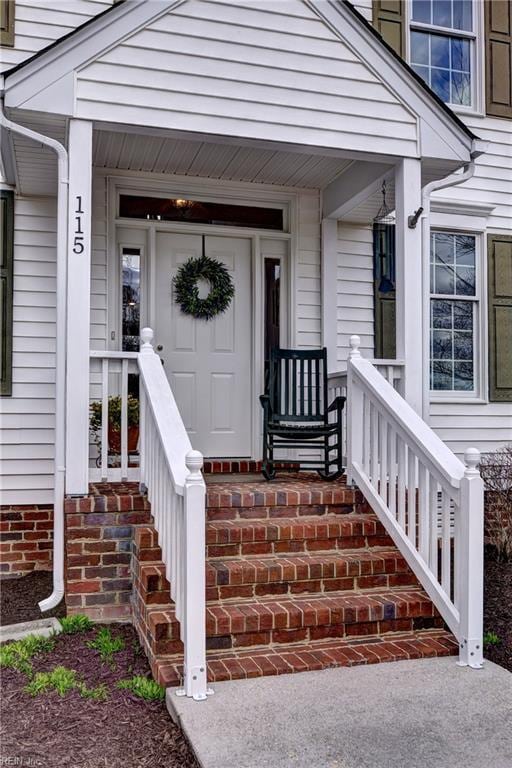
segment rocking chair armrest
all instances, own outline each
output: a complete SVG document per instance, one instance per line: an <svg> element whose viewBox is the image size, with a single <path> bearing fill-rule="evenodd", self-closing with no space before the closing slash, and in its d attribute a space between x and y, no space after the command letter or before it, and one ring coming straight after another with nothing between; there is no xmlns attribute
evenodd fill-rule
<svg viewBox="0 0 512 768"><path fill-rule="evenodd" d="M260 395L260 402L263 408L266 415L269 416L272 414L272 408L270 398L270 396L265 394L264 395Z"/></svg>
<svg viewBox="0 0 512 768"><path fill-rule="evenodd" d="M335 411L343 411L346 400L346 397L342 396L337 396L328 408L328 413Z"/></svg>

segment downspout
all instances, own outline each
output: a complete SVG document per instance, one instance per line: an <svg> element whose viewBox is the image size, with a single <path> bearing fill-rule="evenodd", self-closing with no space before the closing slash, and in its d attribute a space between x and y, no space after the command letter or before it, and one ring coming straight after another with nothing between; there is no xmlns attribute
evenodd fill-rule
<svg viewBox="0 0 512 768"><path fill-rule="evenodd" d="M422 272L423 290L422 325L424 343L423 356L423 389L422 418L428 424L430 420L430 290L430 206L432 193L448 187L452 187L463 183L472 178L475 172L475 159L486 151L488 144L479 140L474 140L469 162L464 167L463 173L454 173L443 179L433 181L425 185L422 190L422 205L423 209L421 222L422 230L422 251L423 267Z"/></svg>
<svg viewBox="0 0 512 768"><path fill-rule="evenodd" d="M65 482L65 429L66 348L67 300L67 262L68 174L68 153L62 144L54 139L43 135L13 122L6 117L3 110L3 94L0 103L0 125L8 131L23 136L48 147L56 153L58 165L57 211L56 293L56 347L55 426L54 489L53 589L50 596L38 603L42 612L48 611L58 605L64 596L64 504Z"/></svg>

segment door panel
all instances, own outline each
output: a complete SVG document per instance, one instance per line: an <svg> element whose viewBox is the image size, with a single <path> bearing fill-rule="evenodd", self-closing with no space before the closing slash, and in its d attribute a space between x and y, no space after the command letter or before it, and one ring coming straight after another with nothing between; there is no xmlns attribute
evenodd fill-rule
<svg viewBox="0 0 512 768"><path fill-rule="evenodd" d="M205 236L205 254L225 264L235 284L235 296L226 312L209 321L200 320L184 315L173 300L172 279L180 265L191 257L200 257L203 245L201 235L156 232L155 284L155 345L162 345L161 355L179 408L194 447L210 457L247 457L251 455L252 361L251 240L244 238L234 238L211 235Z"/></svg>

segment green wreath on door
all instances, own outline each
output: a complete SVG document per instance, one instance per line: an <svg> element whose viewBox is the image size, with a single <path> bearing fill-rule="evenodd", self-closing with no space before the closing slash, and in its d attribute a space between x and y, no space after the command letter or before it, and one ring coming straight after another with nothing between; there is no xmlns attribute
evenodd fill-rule
<svg viewBox="0 0 512 768"><path fill-rule="evenodd" d="M235 291L233 282L225 265L218 261L203 254L198 258L192 257L180 266L173 280L175 299L182 312L197 319L210 320L227 310L232 300ZM208 296L203 299L199 297L198 281L202 279L209 283L210 289Z"/></svg>

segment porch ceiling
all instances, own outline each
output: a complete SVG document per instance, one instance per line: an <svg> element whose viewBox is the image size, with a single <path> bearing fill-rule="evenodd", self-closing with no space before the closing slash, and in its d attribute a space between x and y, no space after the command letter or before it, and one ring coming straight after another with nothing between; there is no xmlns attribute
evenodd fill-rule
<svg viewBox="0 0 512 768"><path fill-rule="evenodd" d="M159 173L286 186L314 188L322 187L341 174L351 161L344 158L271 149L267 149L157 136L99 130L94 132L93 151L93 163L95 167L145 172Z"/></svg>

